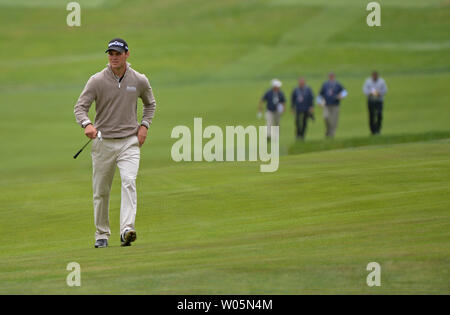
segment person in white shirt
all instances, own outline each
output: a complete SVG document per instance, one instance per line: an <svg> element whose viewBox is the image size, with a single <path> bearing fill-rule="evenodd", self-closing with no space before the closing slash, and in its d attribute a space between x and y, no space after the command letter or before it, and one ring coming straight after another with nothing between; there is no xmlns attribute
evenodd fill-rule
<svg viewBox="0 0 450 315"><path fill-rule="evenodd" d="M385 81L379 75L377 71L373 71L371 77L367 78L364 84L363 89L364 94L368 97L369 126L372 135L376 135L380 133L382 124L383 113L383 107L384 97L387 92L387 87Z"/></svg>

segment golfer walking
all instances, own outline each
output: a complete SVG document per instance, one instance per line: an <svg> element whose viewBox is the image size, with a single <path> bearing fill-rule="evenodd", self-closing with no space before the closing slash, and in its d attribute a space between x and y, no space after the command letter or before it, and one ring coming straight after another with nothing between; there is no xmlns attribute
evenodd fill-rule
<svg viewBox="0 0 450 315"><path fill-rule="evenodd" d="M156 104L152 89L146 76L132 69L127 61L130 54L127 43L123 39L115 38L109 42L107 50L109 63L105 69L95 74L89 79L76 104L74 110L77 123L83 128L86 136L92 139L93 189L94 219L96 228L95 239L95 248L108 247L108 240L111 234L109 222L109 207L110 191L116 167L120 170L121 181L120 236L122 246L129 246L136 238L135 221L137 206L136 179L139 167L140 149L146 139L148 130L155 112ZM143 102L143 116L140 125L137 120L137 100L139 96ZM88 114L91 104L95 101L96 116L94 124L89 120ZM99 131L101 131L101 137L97 137Z"/></svg>

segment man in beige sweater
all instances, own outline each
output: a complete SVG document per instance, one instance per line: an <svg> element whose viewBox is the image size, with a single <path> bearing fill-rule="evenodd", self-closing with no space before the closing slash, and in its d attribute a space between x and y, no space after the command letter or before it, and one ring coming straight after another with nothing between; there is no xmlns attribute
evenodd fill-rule
<svg viewBox="0 0 450 315"><path fill-rule="evenodd" d="M116 166L120 170L121 182L120 236L122 246L130 246L132 242L136 240L135 219L137 206L136 181L139 166L140 154L140 148L144 143L155 112L156 104L152 89L146 76L132 69L127 61L130 54L127 43L122 39L116 38L109 42L107 51L109 63L105 69L95 74L89 79L76 104L74 110L77 123L83 128L86 136L93 140L92 148L93 178L94 218L96 227L95 242L95 248L107 247L110 235L109 216L109 200L111 187ZM142 99L143 105L143 115L140 125L137 120L137 101L138 97ZM95 101L95 123L89 119L88 114L91 104ZM101 131L101 137L97 137L98 131Z"/></svg>

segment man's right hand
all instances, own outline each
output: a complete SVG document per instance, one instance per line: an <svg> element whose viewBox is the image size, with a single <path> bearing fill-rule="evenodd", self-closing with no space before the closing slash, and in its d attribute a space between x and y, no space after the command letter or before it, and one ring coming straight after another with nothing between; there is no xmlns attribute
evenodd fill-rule
<svg viewBox="0 0 450 315"><path fill-rule="evenodd" d="M91 124L89 124L89 125L85 127L85 131L84 132L87 137L91 139L95 139L97 136L97 131L95 127Z"/></svg>

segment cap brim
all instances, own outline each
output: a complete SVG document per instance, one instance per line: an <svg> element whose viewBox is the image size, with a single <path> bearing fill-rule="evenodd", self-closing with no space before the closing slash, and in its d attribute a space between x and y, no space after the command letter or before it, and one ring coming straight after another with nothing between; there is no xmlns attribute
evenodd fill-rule
<svg viewBox="0 0 450 315"><path fill-rule="evenodd" d="M110 51L111 50L112 50L122 53L122 52L126 52L126 50L124 48L120 47L112 47L108 48L105 52L106 53Z"/></svg>

